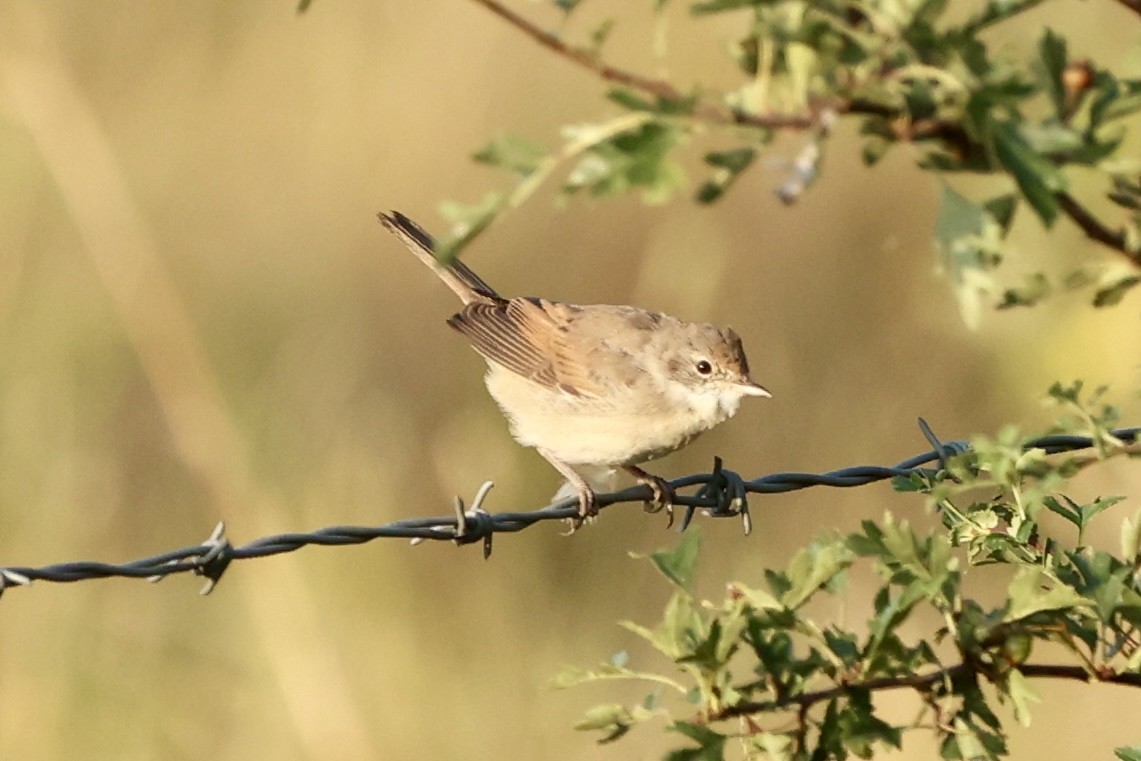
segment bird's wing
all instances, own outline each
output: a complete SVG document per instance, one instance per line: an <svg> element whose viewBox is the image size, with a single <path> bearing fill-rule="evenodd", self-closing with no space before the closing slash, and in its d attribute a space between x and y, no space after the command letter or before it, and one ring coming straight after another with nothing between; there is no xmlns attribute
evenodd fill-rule
<svg viewBox="0 0 1141 761"><path fill-rule="evenodd" d="M604 391L592 373L590 360L580 351L575 349L575 342L567 340L568 330L581 308L570 305L529 298L514 298L493 303L477 302L467 304L462 311L449 320L449 324L467 337L484 357L523 377L541 385L578 396L594 396Z"/></svg>

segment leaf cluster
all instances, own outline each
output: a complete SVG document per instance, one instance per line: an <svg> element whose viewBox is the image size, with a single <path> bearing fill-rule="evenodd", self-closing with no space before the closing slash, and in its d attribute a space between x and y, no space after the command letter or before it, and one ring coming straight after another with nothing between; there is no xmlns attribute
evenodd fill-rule
<svg viewBox="0 0 1141 761"><path fill-rule="evenodd" d="M1130 118L1141 111L1141 80L1123 77L1087 57L1072 54L1066 37L1046 28L1029 58L1014 61L991 50L986 34L997 25L1012 23L1044 0L991 0L969 18L956 20L946 0L703 0L689 5L695 21L731 12L740 32L725 48L739 71L739 85L725 93L700 83L684 90L668 80L649 78L605 64L602 54L616 19L608 18L577 44L563 37L571 23L551 34L495 2L480 0L541 44L595 73L610 86L606 96L620 114L598 123L566 125L560 145L552 149L506 134L475 154L475 160L513 172L519 180L511 189L492 193L477 205L449 204L444 209L455 225L443 251L452 256L504 210L519 205L558 170L560 196L608 197L638 191L646 203L665 202L688 184L678 151L694 143L718 143L701 151L708 173L694 191L697 202L712 203L724 196L782 132L795 131L806 136L796 155L771 157L764 164L779 167L783 177L775 190L785 202L795 202L820 175L826 142L838 120L852 120L863 139L863 159L871 166L899 143L915 147L920 168L941 176L965 172L998 178L1006 189L990 198L970 199L946 189L937 225L938 243L969 322L977 320L978 304L997 295L999 308L1032 305L1058 288L1093 287L1096 306L1114 304L1141 279L1141 161L1120 154ZM999 290L992 273L1007 255L1006 238L1019 209L1025 207L1045 226L1068 217L1092 239L1126 256L1120 268L1085 263L1057 284L1042 272L1029 273L1023 285ZM1103 223L1073 195L1072 169L1102 176L1103 196L1117 207L1115 223ZM582 3L555 0L553 5L568 23ZM653 7L661 14L669 3L658 0Z"/></svg>
<svg viewBox="0 0 1141 761"><path fill-rule="evenodd" d="M1032 705L1040 700L1032 681L1048 677L1141 686L1141 514L1122 522L1117 553L1086 545L1086 529L1121 498L1113 497L1078 503L1062 493L1072 475L1106 458L1136 454L1110 434L1117 412L1077 385L1051 389L1051 397L1062 409L1059 429L1092 435L1099 444L1095 457L1050 456L1012 428L977 440L938 471L897 481L897 491L923 494L945 528L926 535L889 514L846 536L827 536L798 551L784 569L764 569L762 583L731 582L720 601L700 601L693 592L701 535L690 530L676 547L649 556L673 588L660 622L653 627L627 622L622 626L650 644L671 669L633 668L624 654L595 669L567 668L555 681L561 687L617 678L648 682L654 689L637 705L606 704L590 709L578 728L602 732L602 742L617 740L637 725L662 717L683 739L667 761L739 757L787 759L868 758L880 749L901 747L907 732L933 732L946 759L997 759L1008 752L1004 714L1029 725ZM851 627L819 617L830 601L848 599L851 573L877 578L866 619ZM916 718L905 724L891 721L873 699L886 690L904 690L915 696ZM983 602L971 571L985 564L1002 570L999 600ZM1071 529L1052 533L1044 519L1053 514Z"/></svg>

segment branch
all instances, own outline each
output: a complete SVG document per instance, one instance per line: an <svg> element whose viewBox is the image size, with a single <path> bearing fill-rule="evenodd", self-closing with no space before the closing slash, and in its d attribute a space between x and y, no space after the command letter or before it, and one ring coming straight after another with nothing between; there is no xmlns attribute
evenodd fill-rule
<svg viewBox="0 0 1141 761"><path fill-rule="evenodd" d="M495 0L474 0L547 49L579 66L587 69L605 80L635 89L672 105L685 106L690 99L668 81L649 77L604 63L593 51L572 46ZM836 96L818 99L810 105L810 112L805 114L755 114L734 110L724 110L707 103L695 104L692 114L706 121L719 124L731 124L767 129L807 130L819 126L818 114L825 112L893 118L900 116L900 111L869 100ZM960 145L965 139L965 133L961 126L939 121L920 121L900 129L900 139L911 141L923 139L941 138Z"/></svg>
<svg viewBox="0 0 1141 761"><path fill-rule="evenodd" d="M1107 227L1067 192L1061 192L1055 195L1061 208L1089 238L1121 253L1135 265L1141 266L1141 252L1131 249L1124 233L1111 230Z"/></svg>
<svg viewBox="0 0 1141 761"><path fill-rule="evenodd" d="M652 78L607 64L589 50L571 46L495 0L474 0L519 30L539 44L560 56L596 74L604 80L635 89L673 105L687 105L689 98L666 80ZM798 115L775 114L760 115L720 109L708 103L698 103L693 108L693 114L706 121L721 124L736 124L760 128L805 130L814 127L817 121L814 114ZM829 105L833 111L847 112L850 105L845 102Z"/></svg>
<svg viewBox="0 0 1141 761"><path fill-rule="evenodd" d="M973 670L971 664L962 663L928 674L881 678L847 684L777 700L738 703L727 707L709 716L706 721L711 722L796 707L801 714L813 705L844 696L854 689L871 692L898 689L910 689L922 691ZM1063 679L1141 687L1141 673L1129 672L1122 673L1092 674L1082 667L1052 664L1024 664L1015 669L1028 677Z"/></svg>
<svg viewBox="0 0 1141 761"><path fill-rule="evenodd" d="M634 88L671 102L681 102L685 97L667 81L647 77L604 64L598 57L586 50L569 46L555 35L545 31L495 0L475 0L478 4L482 5L543 46L571 61L596 73L604 79Z"/></svg>
<svg viewBox="0 0 1141 761"><path fill-rule="evenodd" d="M1123 6L1137 14L1141 15L1141 0L1116 0Z"/></svg>

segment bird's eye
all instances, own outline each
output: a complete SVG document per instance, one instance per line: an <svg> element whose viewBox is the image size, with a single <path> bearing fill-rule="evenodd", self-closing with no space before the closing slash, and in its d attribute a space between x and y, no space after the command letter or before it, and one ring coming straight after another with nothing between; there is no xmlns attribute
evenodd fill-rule
<svg viewBox="0 0 1141 761"><path fill-rule="evenodd" d="M711 374L713 370L711 363L706 360L699 360L695 366L697 371L700 375L706 376Z"/></svg>

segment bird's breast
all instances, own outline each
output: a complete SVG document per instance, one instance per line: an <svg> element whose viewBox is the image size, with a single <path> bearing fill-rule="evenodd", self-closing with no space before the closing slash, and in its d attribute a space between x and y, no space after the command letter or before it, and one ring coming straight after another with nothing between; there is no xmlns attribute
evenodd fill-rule
<svg viewBox="0 0 1141 761"><path fill-rule="evenodd" d="M531 381L490 362L486 379L488 390L508 418L512 434L522 445L546 449L568 464L627 465L641 463L669 453L685 445L724 418L710 420L710 412L674 403L664 394L653 389L621 387L601 396L578 395Z"/></svg>

